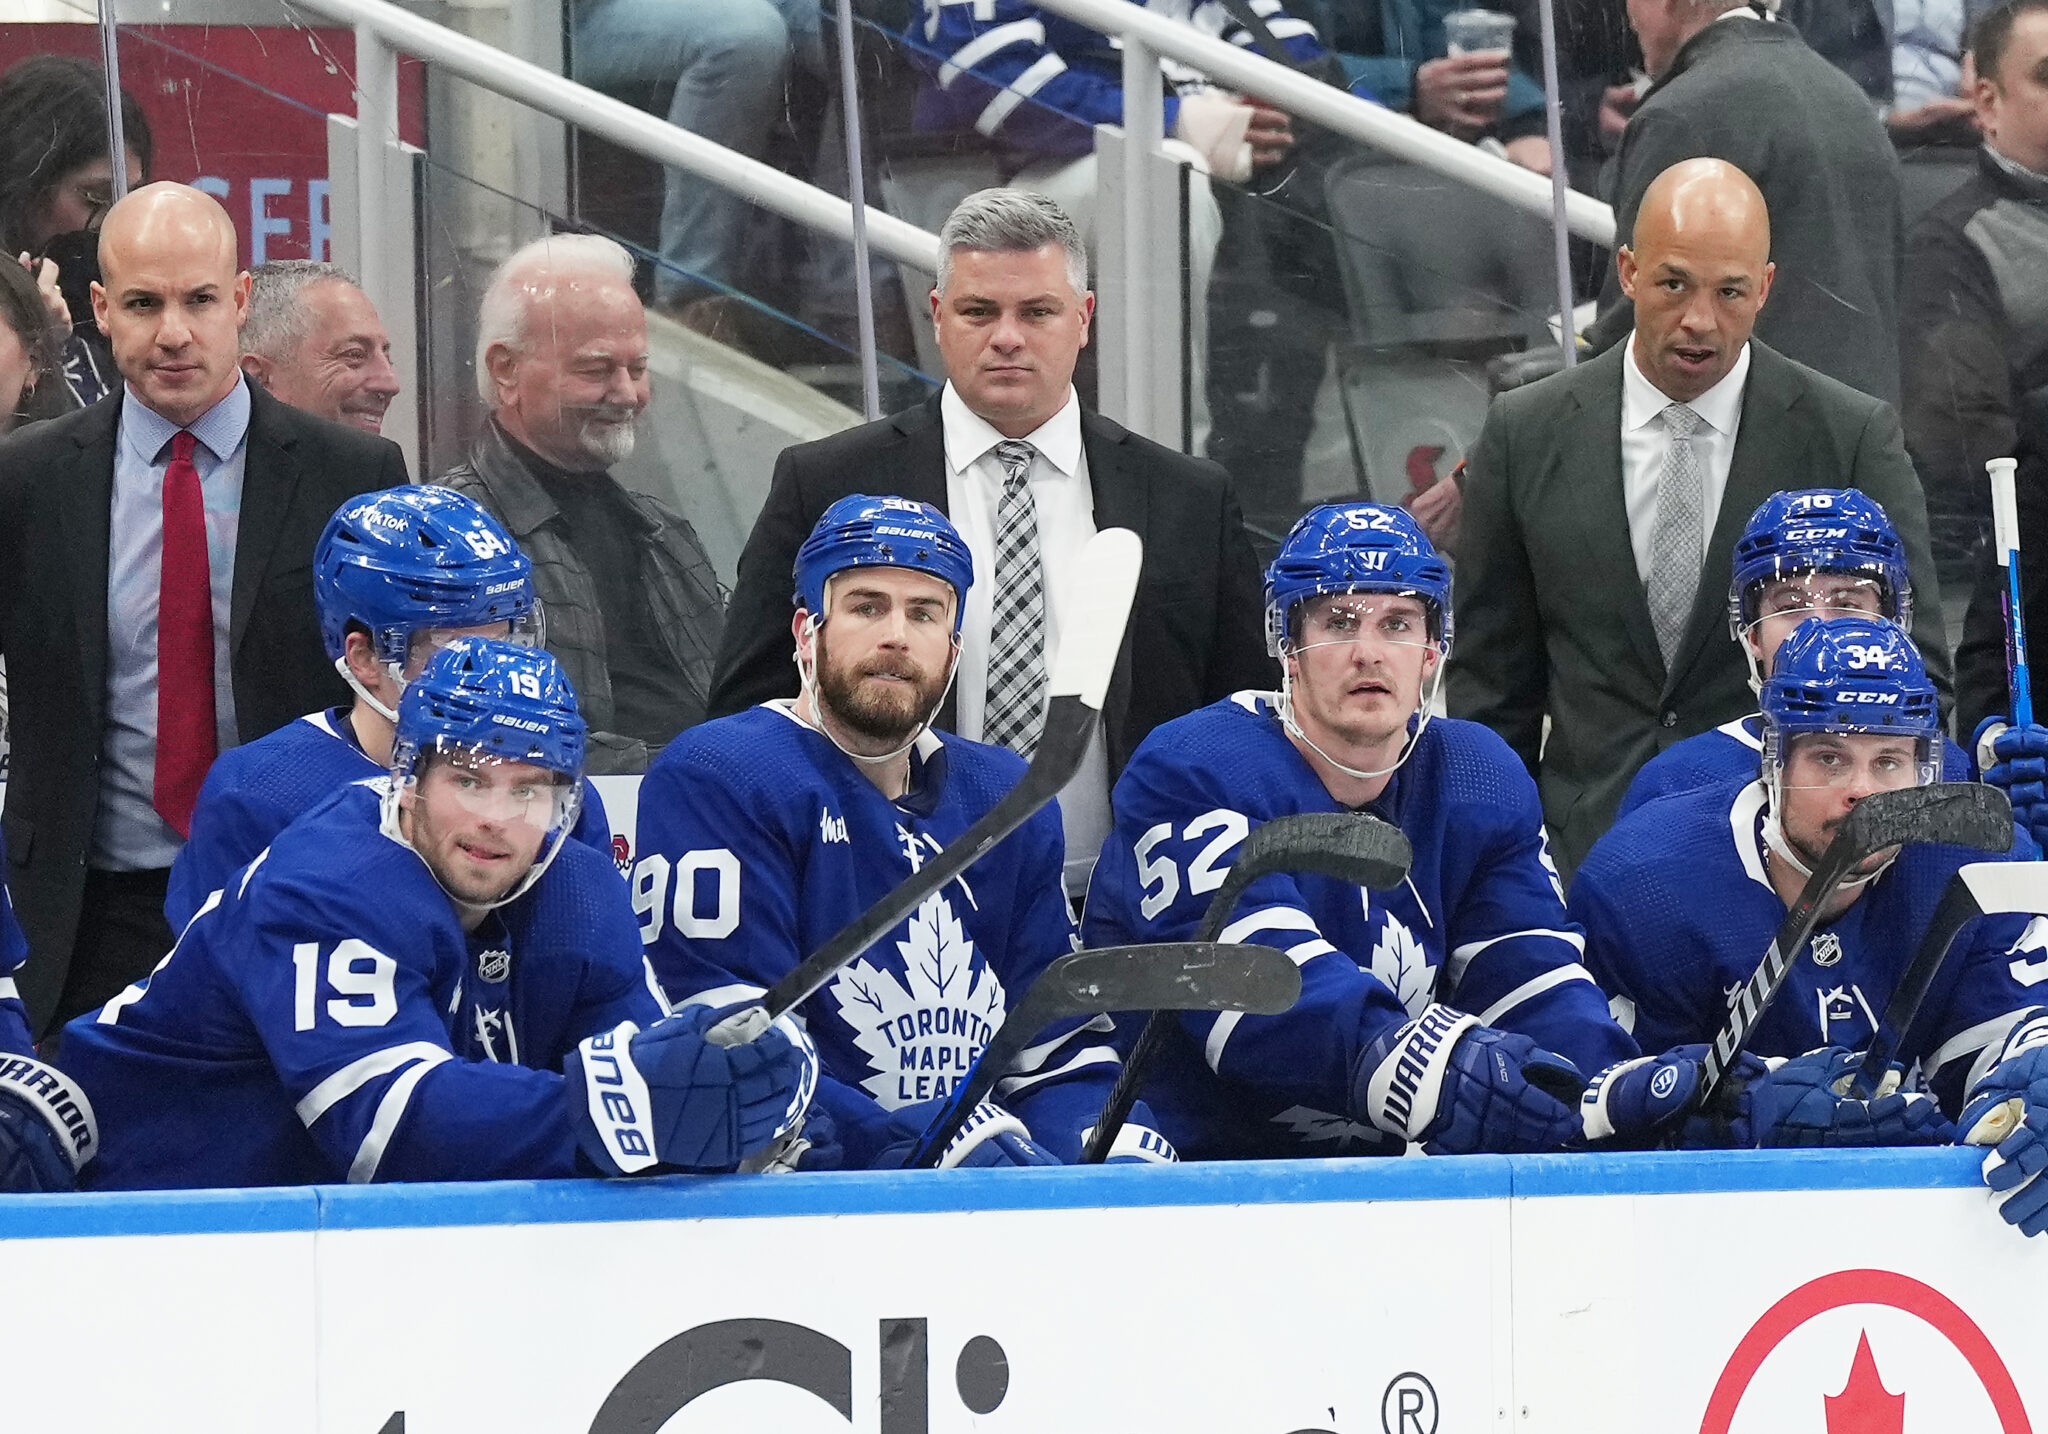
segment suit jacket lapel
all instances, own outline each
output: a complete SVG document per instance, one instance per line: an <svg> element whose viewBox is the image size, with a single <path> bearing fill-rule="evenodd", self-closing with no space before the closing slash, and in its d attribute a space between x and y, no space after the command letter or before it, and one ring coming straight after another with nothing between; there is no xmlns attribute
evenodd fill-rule
<svg viewBox="0 0 2048 1434"><path fill-rule="evenodd" d="M1084 410L1082 417L1083 449L1089 472L1096 531L1114 527L1127 528L1145 538L1149 528L1150 477L1125 462L1127 431L1112 421ZM1114 752L1128 752L1124 739L1130 700L1132 633L1127 630L1121 643L1105 699L1103 720L1109 748Z"/></svg>
<svg viewBox="0 0 2048 1434"><path fill-rule="evenodd" d="M1566 445L1561 460L1569 471L1576 470L1579 499L1577 525L1586 547L1585 590L1599 602L1618 602L1628 642L1644 672L1660 675L1664 664L1632 546L1623 481L1621 437L1622 407L1621 345L1604 355L1580 367L1584 378L1573 391L1578 410L1560 433ZM1588 455L1575 464L1573 453Z"/></svg>
<svg viewBox="0 0 2048 1434"><path fill-rule="evenodd" d="M299 486L301 470L294 452L298 436L291 432L281 404L251 382L251 417L247 436L241 506L237 529L231 599L230 654L237 653L262 583L268 573L283 524Z"/></svg>
<svg viewBox="0 0 2048 1434"><path fill-rule="evenodd" d="M948 472L938 394L934 394L927 402L895 416L893 421L903 439L899 467L886 486L889 491L907 498L928 503L950 516L948 497Z"/></svg>
<svg viewBox="0 0 2048 1434"><path fill-rule="evenodd" d="M71 476L59 479L62 489L59 501L67 561L73 586L72 608L78 629L76 635L81 664L81 681L96 723L103 717L108 657L108 593L113 475L122 391L117 387L115 394L92 410L93 421L83 424L75 437L79 450Z"/></svg>

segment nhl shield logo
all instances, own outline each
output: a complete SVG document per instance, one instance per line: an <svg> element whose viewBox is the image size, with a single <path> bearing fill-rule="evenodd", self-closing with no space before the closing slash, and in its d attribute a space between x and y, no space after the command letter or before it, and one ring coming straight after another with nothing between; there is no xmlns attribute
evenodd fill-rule
<svg viewBox="0 0 2048 1434"><path fill-rule="evenodd" d="M507 950L486 950L478 955L477 968L479 979L486 983L495 984L504 982L509 975L510 955Z"/></svg>
<svg viewBox="0 0 2048 1434"><path fill-rule="evenodd" d="M1820 967L1832 967L1839 963L1843 955L1843 950L1840 937L1832 932L1820 932L1813 937L1811 948L1814 964Z"/></svg>

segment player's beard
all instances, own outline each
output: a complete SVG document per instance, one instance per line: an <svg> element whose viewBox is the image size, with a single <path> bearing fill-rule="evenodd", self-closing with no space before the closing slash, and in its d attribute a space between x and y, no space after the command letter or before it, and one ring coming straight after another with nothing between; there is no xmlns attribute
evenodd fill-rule
<svg viewBox="0 0 2048 1434"><path fill-rule="evenodd" d="M943 693L945 673L932 673L907 655L877 656L849 668L832 662L822 629L817 633L817 682L820 701L839 725L887 749L900 745L930 719ZM882 684L863 680L881 674L907 679L903 684Z"/></svg>

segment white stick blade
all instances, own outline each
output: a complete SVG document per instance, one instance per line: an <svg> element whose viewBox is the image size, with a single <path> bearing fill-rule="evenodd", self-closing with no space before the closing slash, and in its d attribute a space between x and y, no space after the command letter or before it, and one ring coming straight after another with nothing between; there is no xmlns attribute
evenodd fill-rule
<svg viewBox="0 0 2048 1434"><path fill-rule="evenodd" d="M2003 862L1975 862L1957 870L1983 914L2015 914L2048 915L2048 862L2007 861Z"/></svg>
<svg viewBox="0 0 2048 1434"><path fill-rule="evenodd" d="M1085 706L1100 711L1120 648L1141 569L1143 546L1139 536L1128 529L1112 528L1098 532L1075 559L1073 611L1077 619L1064 634L1050 668L1049 697L1077 696Z"/></svg>
<svg viewBox="0 0 2048 1434"><path fill-rule="evenodd" d="M1994 541L1997 560L2001 567L2009 565L2009 555L2019 550L2015 484L2016 458L1995 458L1987 461L1986 466L1990 482L1994 521Z"/></svg>

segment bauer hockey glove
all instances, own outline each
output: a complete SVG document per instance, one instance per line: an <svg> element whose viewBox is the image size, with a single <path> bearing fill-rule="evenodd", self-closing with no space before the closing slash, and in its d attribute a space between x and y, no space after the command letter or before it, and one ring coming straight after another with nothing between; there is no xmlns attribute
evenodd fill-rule
<svg viewBox="0 0 2048 1434"><path fill-rule="evenodd" d="M635 1174L662 1167L704 1171L729 1170L798 1126L816 1089L818 1058L808 1036L791 1021L777 1022L752 1042L726 1047L707 1041L705 1032L740 1007L687 1006L642 1030L631 1021L585 1039L563 1062L578 1149L604 1176Z"/></svg>
<svg viewBox="0 0 2048 1434"><path fill-rule="evenodd" d="M1059 1165L1059 1159L1034 1141L1023 1121L1002 1107L984 1100L973 1109L941 1154L937 1169ZM945 1098L903 1106L888 1114L888 1142L868 1167L876 1170L902 1169L931 1122L949 1104Z"/></svg>
<svg viewBox="0 0 2048 1434"><path fill-rule="evenodd" d="M2048 1006L2030 1009L2010 1032L1992 1066L1972 1085L1959 1122L1960 1143L1996 1146L1984 1159L1981 1173L1991 1190L2002 1195L2000 1215L2031 1237L2048 1229L2048 1181L2041 1176L2048 1167Z"/></svg>
<svg viewBox="0 0 2048 1434"><path fill-rule="evenodd" d="M47 1193L69 1191L76 1187L78 1173L96 1153L98 1140L94 1113L82 1089L61 1072L27 1055L0 1054L0 1193Z"/></svg>
<svg viewBox="0 0 2048 1434"><path fill-rule="evenodd" d="M2048 851L2048 728L2037 724L2011 726L2004 717L1992 716L1979 725L1972 746L1985 781L2004 790L2012 803L2015 825L2029 833L2037 845Z"/></svg>
<svg viewBox="0 0 2048 1434"><path fill-rule="evenodd" d="M1387 1031L1365 1049L1353 1069L1351 1115L1409 1142L1422 1142L1428 1154L1527 1153L1560 1149L1580 1134L1583 1125L1576 1105L1586 1083L1576 1067L1565 1058L1541 1049L1529 1037L1485 1027L1476 1017L1433 1004L1416 1019Z"/></svg>

